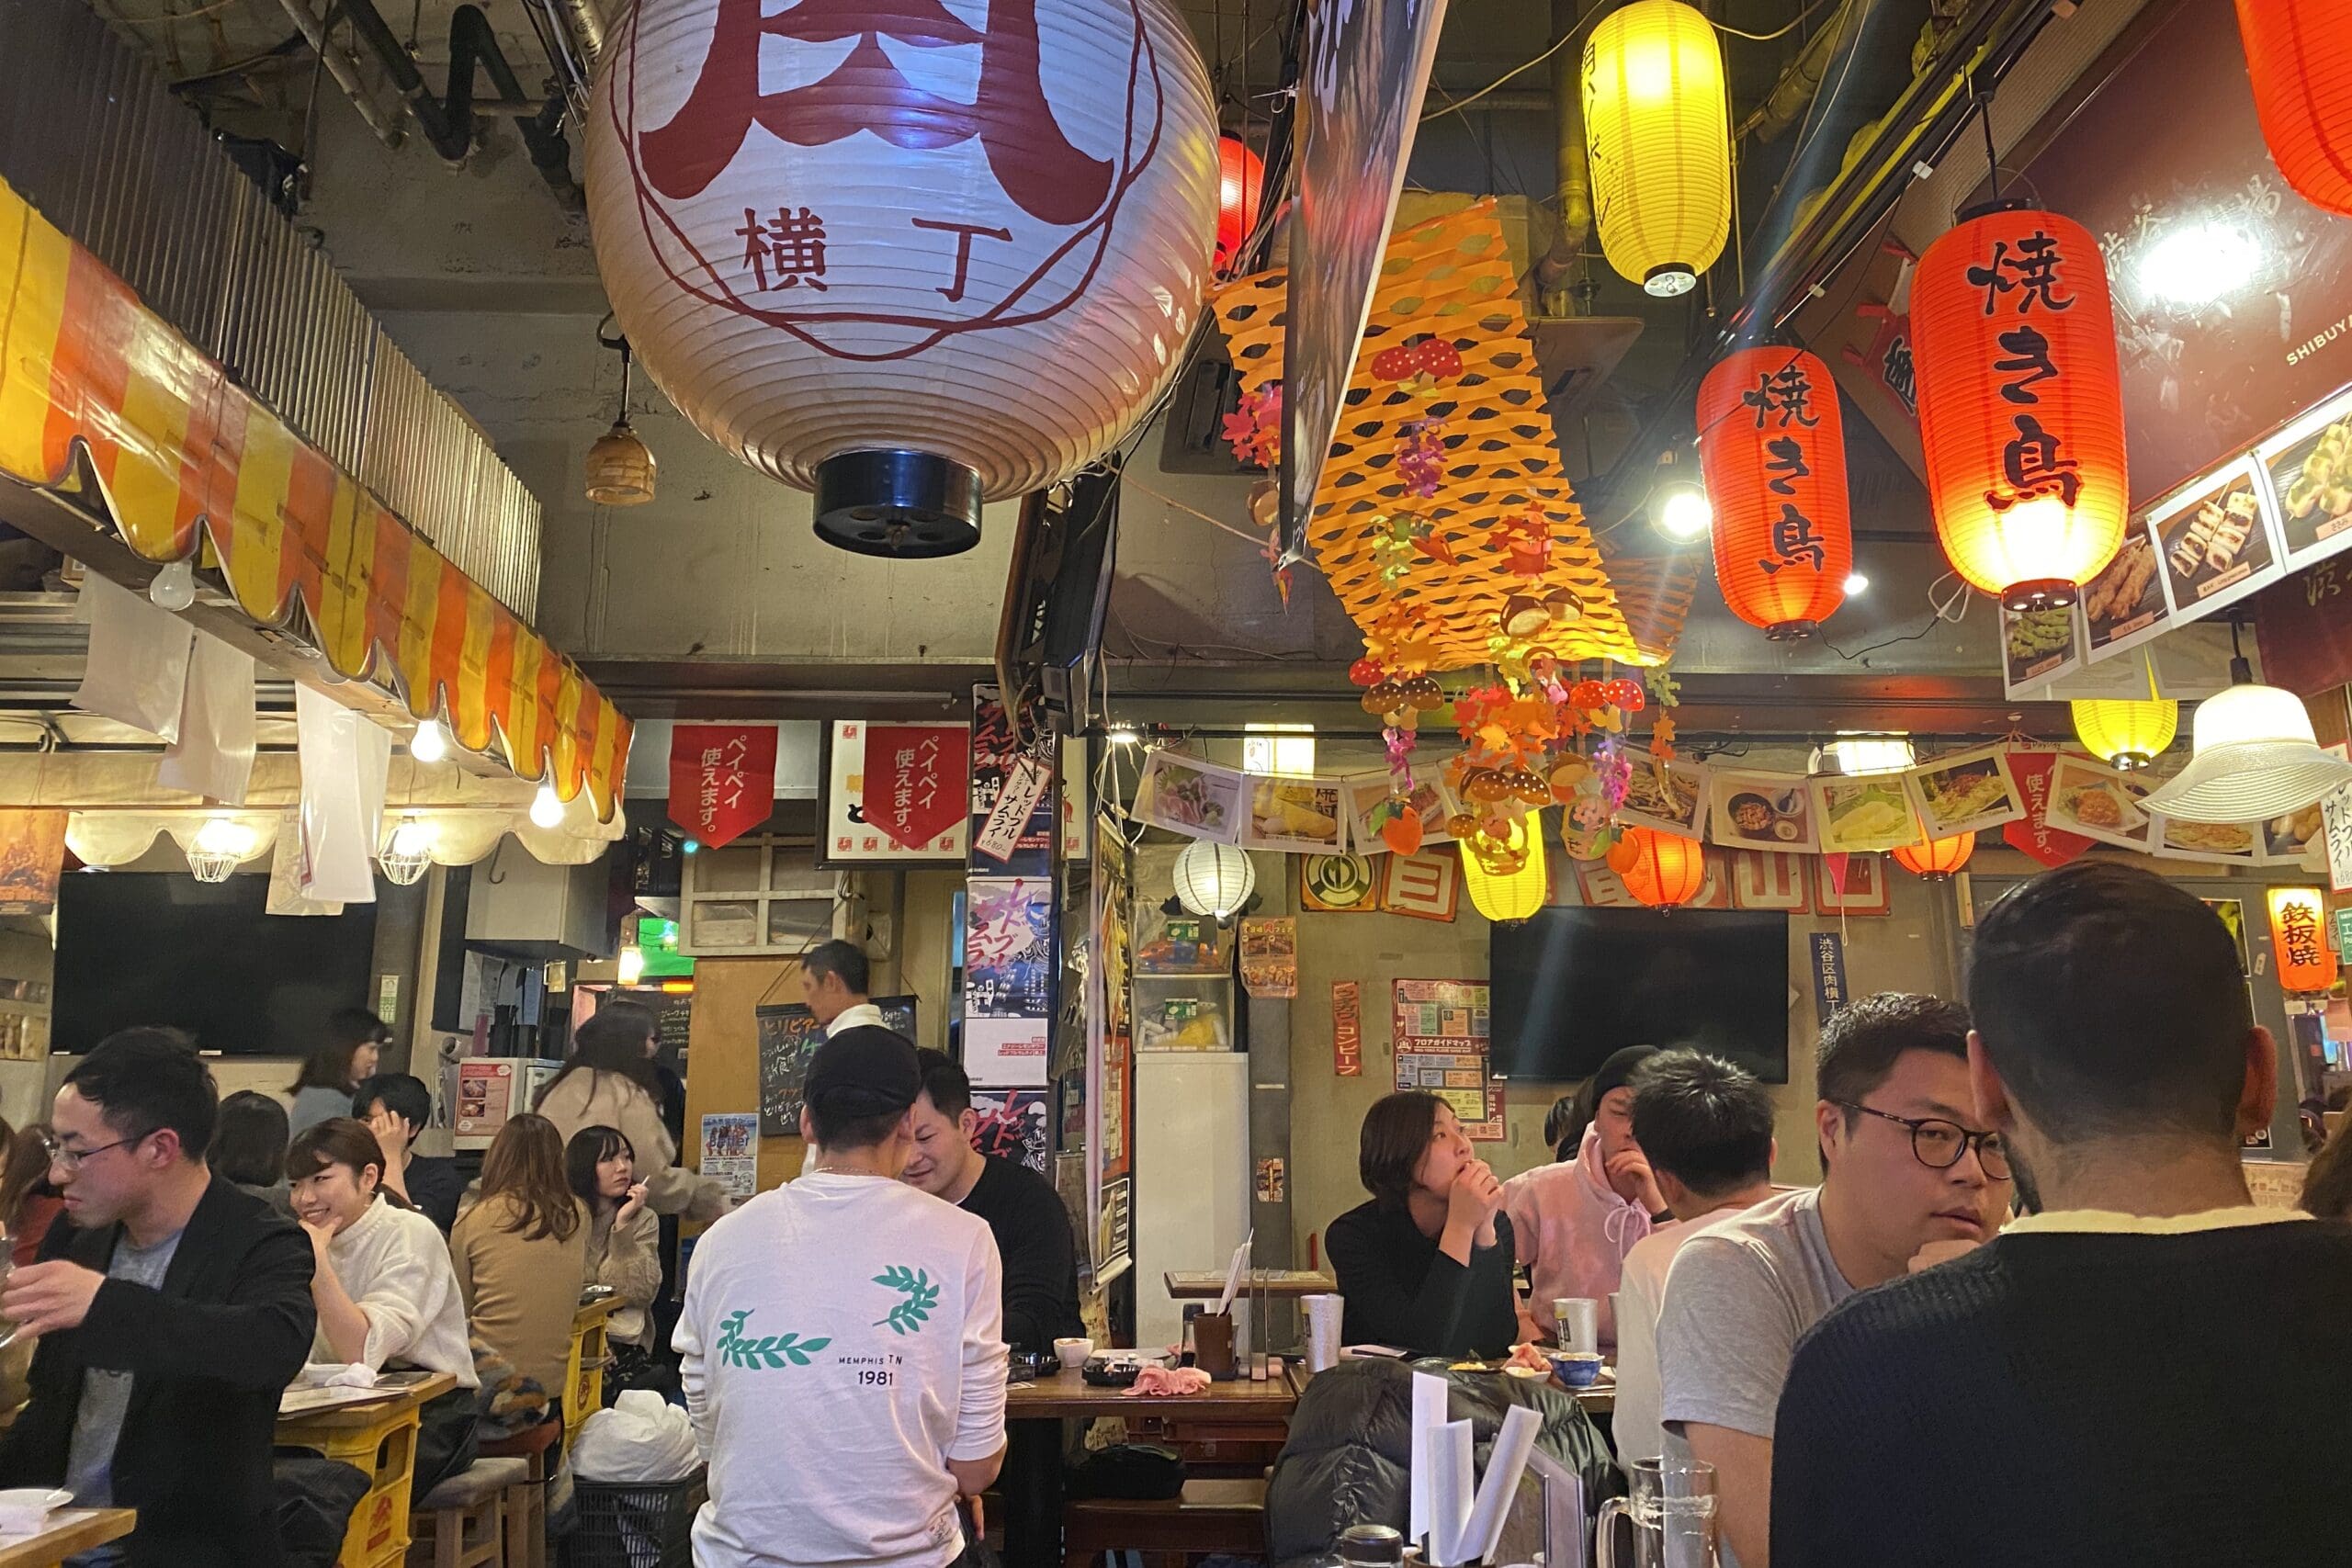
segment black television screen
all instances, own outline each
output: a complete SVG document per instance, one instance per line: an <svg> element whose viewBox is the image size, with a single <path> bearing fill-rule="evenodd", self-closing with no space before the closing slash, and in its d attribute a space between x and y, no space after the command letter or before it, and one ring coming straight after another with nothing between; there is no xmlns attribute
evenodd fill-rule
<svg viewBox="0 0 2352 1568"><path fill-rule="evenodd" d="M1522 922L1495 926L1490 938L1491 1069L1498 1077L1562 1082L1587 1077L1612 1052L1626 1045L1692 1046L1743 1064L1769 1083L1787 1082L1788 924L1781 913L1549 907Z"/></svg>
<svg viewBox="0 0 2352 1568"><path fill-rule="evenodd" d="M234 1055L301 1055L317 1047L326 1018L337 1008L370 1006L376 907L361 903L332 917L270 916L265 912L268 877L246 874L209 885L179 874L111 873L66 875L60 880L52 1027L53 1049L79 1055L119 1028L164 1024L188 1032L202 1048Z"/></svg>

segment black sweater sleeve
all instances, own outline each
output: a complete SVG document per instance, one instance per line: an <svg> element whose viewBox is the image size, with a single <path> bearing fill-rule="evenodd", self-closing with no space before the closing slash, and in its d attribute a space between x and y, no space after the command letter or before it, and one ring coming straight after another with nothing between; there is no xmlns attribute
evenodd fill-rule
<svg viewBox="0 0 2352 1568"><path fill-rule="evenodd" d="M264 1226L243 1259L227 1301L205 1302L170 1296L128 1280L109 1279L100 1285L76 1337L84 1364L142 1376L209 1378L243 1389L276 1391L284 1389L302 1369L312 1341L317 1314L311 1288L314 1264L312 1247L300 1228L279 1222Z"/></svg>
<svg viewBox="0 0 2352 1568"><path fill-rule="evenodd" d="M1515 1335L1516 1314L1510 1281L1516 1250L1506 1215L1497 1214L1498 1244L1490 1248L1474 1247L1467 1266L1436 1250L1417 1288L1408 1285L1410 1261L1399 1257L1374 1206L1366 1205L1334 1221L1326 1230L1326 1247L1346 1309L1348 1335L1354 1341L1385 1344L1420 1355L1494 1354L1507 1349Z"/></svg>
<svg viewBox="0 0 2352 1568"><path fill-rule="evenodd" d="M1032 1170L993 1159L966 1205L991 1225L1002 1262L1003 1338L1010 1348L1043 1352L1050 1349L1055 1338L1079 1337L1083 1331L1079 1311L1074 1233L1070 1218L1056 1189Z"/></svg>

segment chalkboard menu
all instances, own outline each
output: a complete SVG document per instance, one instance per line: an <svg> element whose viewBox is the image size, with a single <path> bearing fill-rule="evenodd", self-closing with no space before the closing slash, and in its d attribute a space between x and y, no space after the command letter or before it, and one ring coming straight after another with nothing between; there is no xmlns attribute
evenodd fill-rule
<svg viewBox="0 0 2352 1568"><path fill-rule="evenodd" d="M662 1062L682 1072L689 1043L693 998L691 994L662 994L644 998L654 1008L656 1019L657 1056Z"/></svg>
<svg viewBox="0 0 2352 1568"><path fill-rule="evenodd" d="M824 1031L804 1004L764 1005L755 1010L761 1090L761 1133L763 1136L798 1136L808 1059L824 1040ZM910 1039L914 1039L917 999L909 996L873 998L888 1027Z"/></svg>

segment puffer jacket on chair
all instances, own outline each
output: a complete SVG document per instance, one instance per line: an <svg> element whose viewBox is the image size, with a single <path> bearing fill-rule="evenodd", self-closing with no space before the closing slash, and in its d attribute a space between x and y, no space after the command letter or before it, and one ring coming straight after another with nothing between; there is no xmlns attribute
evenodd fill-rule
<svg viewBox="0 0 2352 1568"><path fill-rule="evenodd" d="M1374 1523L1408 1528L1412 1365L1386 1359L1348 1359L1311 1378L1294 1413L1289 1436L1272 1471L1265 1503L1270 1562L1277 1568L1303 1568L1332 1559L1339 1535L1352 1524ZM1625 1490L1606 1442L1573 1397L1549 1385L1492 1374L1450 1373L1449 1419L1472 1421L1476 1461L1481 1475L1504 1414L1511 1404L1527 1404L1542 1417L1537 1448L1583 1478L1589 1511ZM1422 1370L1435 1371L1442 1363L1423 1362Z"/></svg>

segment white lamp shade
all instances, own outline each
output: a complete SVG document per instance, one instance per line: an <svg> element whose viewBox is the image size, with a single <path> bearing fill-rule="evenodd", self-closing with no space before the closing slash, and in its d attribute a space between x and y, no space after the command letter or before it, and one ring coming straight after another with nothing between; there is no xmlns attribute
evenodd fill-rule
<svg viewBox="0 0 2352 1568"><path fill-rule="evenodd" d="M2192 720L2193 757L2186 769L2147 796L2146 807L2169 818L2193 822L2242 823L2301 810L2352 777L2352 762L2321 750L2302 700L2280 688L2248 683L2233 686L2197 706Z"/></svg>
<svg viewBox="0 0 2352 1568"><path fill-rule="evenodd" d="M753 0L647 0L613 29L585 124L584 175L598 266L622 330L658 384L697 430L752 466L805 490L825 458L864 450L925 452L972 470L988 501L1046 488L1114 444L1172 378L1211 274L1219 183L1216 116L1207 74L1190 28L1169 0L1058 0L947 9L933 0L806 0L766 15Z"/></svg>
<svg viewBox="0 0 2352 1568"><path fill-rule="evenodd" d="M1173 870L1174 893L1182 907L1193 913L1222 920L1233 915L1248 901L1254 890L1256 871L1249 854L1236 846L1197 840L1178 855Z"/></svg>

